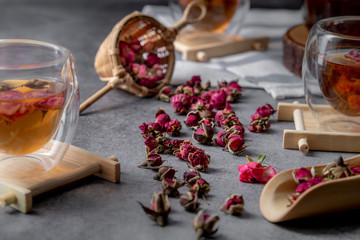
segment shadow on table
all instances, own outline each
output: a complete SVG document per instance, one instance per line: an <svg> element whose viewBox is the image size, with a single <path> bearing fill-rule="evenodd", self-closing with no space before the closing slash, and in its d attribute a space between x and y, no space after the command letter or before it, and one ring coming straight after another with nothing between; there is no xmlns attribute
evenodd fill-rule
<svg viewBox="0 0 360 240"><path fill-rule="evenodd" d="M334 234L338 234L342 232L350 232L356 229L360 229L360 218L358 217L360 214L360 209L356 209L358 210L354 210L336 213L317 216L293 220L281 223L279 223L279 226L287 229L292 231L312 234L313 233L319 233Z"/></svg>

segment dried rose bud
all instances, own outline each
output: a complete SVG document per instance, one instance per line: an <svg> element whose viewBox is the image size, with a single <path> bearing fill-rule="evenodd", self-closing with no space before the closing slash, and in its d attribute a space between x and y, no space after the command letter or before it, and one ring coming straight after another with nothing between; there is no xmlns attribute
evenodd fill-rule
<svg viewBox="0 0 360 240"><path fill-rule="evenodd" d="M304 192L310 188L311 187L322 182L324 182L324 180L323 179L319 177L314 177L316 178L313 178L305 182L300 183L296 189L296 193L300 194Z"/></svg>
<svg viewBox="0 0 360 240"><path fill-rule="evenodd" d="M215 233L216 233L218 229L213 230L216 224L220 219L218 216L214 215L204 214L204 210L200 210L197 214L193 220L192 224L195 231L197 235L197 239L199 239L203 236L205 237L209 237Z"/></svg>
<svg viewBox="0 0 360 240"><path fill-rule="evenodd" d="M163 142L164 148L164 153L169 153L174 154L174 152L179 151L180 145L185 141L183 140L178 139L174 139L172 140L165 141Z"/></svg>
<svg viewBox="0 0 360 240"><path fill-rule="evenodd" d="M200 97L201 99L208 103L210 103L211 98L215 91L213 90L209 90L209 91L202 93Z"/></svg>
<svg viewBox="0 0 360 240"><path fill-rule="evenodd" d="M261 117L270 117L270 115L273 115L276 111L271 105L267 103L266 105L262 106L259 107L256 111L256 112L260 114Z"/></svg>
<svg viewBox="0 0 360 240"><path fill-rule="evenodd" d="M151 200L151 208L146 208L143 204L139 202L145 213L150 216L151 219L161 226L165 226L167 223L168 216L170 212L171 209L169 197L163 193L154 193Z"/></svg>
<svg viewBox="0 0 360 240"><path fill-rule="evenodd" d="M201 119L199 111L195 110L196 111L190 111L187 115L184 121L184 123L185 123L187 127L194 127L198 125Z"/></svg>
<svg viewBox="0 0 360 240"><path fill-rule="evenodd" d="M145 62L146 66L150 68L156 64L159 64L160 63L160 59L157 55L156 53L149 53L146 59L145 58Z"/></svg>
<svg viewBox="0 0 360 240"><path fill-rule="evenodd" d="M188 112L189 107L190 107L192 102L192 98L191 97L186 95L187 94L175 94L171 99L171 104L174 109L174 112L178 114L184 114Z"/></svg>
<svg viewBox="0 0 360 240"><path fill-rule="evenodd" d="M225 120L228 116L232 114L232 115L236 115L235 114L232 107L228 104L230 103L226 103L226 107L222 110L217 111L215 116L215 120L218 126L221 126L221 122Z"/></svg>
<svg viewBox="0 0 360 240"><path fill-rule="evenodd" d="M225 108L226 104L226 99L227 95L224 89L217 89L214 94L212 94L210 101L211 106L215 109L220 110Z"/></svg>
<svg viewBox="0 0 360 240"><path fill-rule="evenodd" d="M185 182L183 182L181 183L174 178L173 179L165 178L167 179L163 179L161 183L162 187L163 190L165 194L171 197L178 197L179 195L179 193L177 189L185 185Z"/></svg>
<svg viewBox="0 0 360 240"><path fill-rule="evenodd" d="M148 136L145 140L145 142L144 142L146 146L147 146L150 152L157 148L158 146L158 141L154 138L156 137L149 135L151 136Z"/></svg>
<svg viewBox="0 0 360 240"><path fill-rule="evenodd" d="M192 190L200 197L204 197L210 190L209 184L205 179L201 178L199 179L198 179L192 187L191 190Z"/></svg>
<svg viewBox="0 0 360 240"><path fill-rule="evenodd" d="M188 211L193 212L197 210L200 205L199 201L198 203L198 198L196 194L192 191L190 190L180 196L180 204Z"/></svg>
<svg viewBox="0 0 360 240"><path fill-rule="evenodd" d="M355 49L352 50L345 54L345 57L349 58L356 61L356 62L360 62L360 51Z"/></svg>
<svg viewBox="0 0 360 240"><path fill-rule="evenodd" d="M165 88L162 88L159 92L155 97L155 98L165 102L170 102L170 98L171 98L173 94L171 90L167 87L163 87Z"/></svg>
<svg viewBox="0 0 360 240"><path fill-rule="evenodd" d="M250 125L248 128L249 131L258 133L263 132L270 128L269 117L261 117L260 114L259 114L256 113L252 115L252 120L253 118L255 119L251 121ZM256 116L256 120L255 118Z"/></svg>
<svg viewBox="0 0 360 240"><path fill-rule="evenodd" d="M240 155L245 151L246 147L245 145L244 147L245 140L243 136L242 135L232 134L228 137L227 143L225 147L229 152L235 155Z"/></svg>
<svg viewBox="0 0 360 240"><path fill-rule="evenodd" d="M222 87L224 88L220 88L226 93L226 102L227 102L231 103L235 101L235 99L233 95L233 90L231 88L227 87Z"/></svg>
<svg viewBox="0 0 360 240"><path fill-rule="evenodd" d="M190 87L195 87L200 86L201 82L201 80L200 76L193 76L191 80L186 82L186 85Z"/></svg>
<svg viewBox="0 0 360 240"><path fill-rule="evenodd" d="M213 142L212 139L214 135L214 131L213 127L208 124L206 124L203 122L202 122L200 127L196 128L193 132L193 139L199 143L204 144L212 145Z"/></svg>
<svg viewBox="0 0 360 240"><path fill-rule="evenodd" d="M147 123L149 124L144 123L143 124L139 126L139 128L142 132L142 136L146 139L148 136L152 136L156 137L157 135L162 134L163 130L161 126L157 123Z"/></svg>
<svg viewBox="0 0 360 240"><path fill-rule="evenodd" d="M245 131L243 126L240 122L240 124L231 126L228 130L228 132L230 135L233 134L239 135L243 135Z"/></svg>
<svg viewBox="0 0 360 240"><path fill-rule="evenodd" d="M219 132L218 133L215 139L215 144L221 146L221 147L225 147L226 146L227 138L228 134L227 131L224 130Z"/></svg>
<svg viewBox="0 0 360 240"><path fill-rule="evenodd" d="M325 178L329 179L336 179L351 176L352 173L350 169L348 164L346 164L341 156L339 156L339 157L336 161L332 161L334 162L329 164L323 169L322 173Z"/></svg>
<svg viewBox="0 0 360 240"><path fill-rule="evenodd" d="M226 199L224 204L220 207L220 210L226 213L228 213L234 215L241 215L242 212L244 207L244 201L242 195L229 194L231 195Z"/></svg>
<svg viewBox="0 0 360 240"><path fill-rule="evenodd" d="M292 173L294 181L298 184L305 182L309 180L314 177L315 177L314 168L311 169L311 170L304 168L299 168L301 169L294 170Z"/></svg>
<svg viewBox="0 0 360 240"><path fill-rule="evenodd" d="M355 167L351 168L352 175L356 175L360 174L360 167Z"/></svg>
<svg viewBox="0 0 360 240"><path fill-rule="evenodd" d="M147 149L147 157L145 161L138 166L139 167L141 167L151 169L158 169L163 163L164 162L159 154L154 151L150 152L149 153Z"/></svg>
<svg viewBox="0 0 360 240"><path fill-rule="evenodd" d="M155 115L156 120L156 124L157 122L163 129L165 126L165 124L171 120L169 115L166 113L164 109L160 108L159 108Z"/></svg>
<svg viewBox="0 0 360 240"><path fill-rule="evenodd" d="M188 157L190 153L192 153L198 150L198 148L191 143L190 140L186 140L180 144L180 146L178 150L174 151L175 156L183 160L188 161Z"/></svg>
<svg viewBox="0 0 360 240"><path fill-rule="evenodd" d="M183 177L184 180L186 184L190 187L192 187L196 182L196 181L200 179L201 177L200 173L196 171L191 171L193 172L184 172Z"/></svg>
<svg viewBox="0 0 360 240"><path fill-rule="evenodd" d="M174 178L177 171L178 170L176 170L170 166L163 166L158 169L158 173L153 177L155 180L162 180L167 178L172 179Z"/></svg>
<svg viewBox="0 0 360 240"><path fill-rule="evenodd" d="M165 125L167 135L168 133L171 136L175 136L175 137L180 135L180 131L182 128L180 121L179 121L176 119L172 119L172 120L168 122Z"/></svg>
<svg viewBox="0 0 360 240"><path fill-rule="evenodd" d="M271 178L277 174L275 169L271 166L265 166L262 164L266 156L262 156L261 153L256 161L252 160L249 156L245 156L249 162L238 167L239 175L239 180L243 182L253 183L256 182L264 182L264 183L268 182Z"/></svg>
<svg viewBox="0 0 360 240"><path fill-rule="evenodd" d="M199 149L198 148L195 152L191 153L189 153L188 157L188 161L190 164L191 168L196 169L194 170L206 171L210 162L210 156L206 154L203 150Z"/></svg>
<svg viewBox="0 0 360 240"><path fill-rule="evenodd" d="M231 114L227 116L224 120L220 122L220 126L225 129L228 129L232 127L233 126L237 125L241 126L242 124L236 116L232 114Z"/></svg>

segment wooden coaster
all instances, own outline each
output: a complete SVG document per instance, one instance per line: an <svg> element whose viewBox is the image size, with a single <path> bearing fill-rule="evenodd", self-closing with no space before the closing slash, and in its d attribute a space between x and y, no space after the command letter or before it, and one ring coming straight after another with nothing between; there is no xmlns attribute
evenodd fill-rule
<svg viewBox="0 0 360 240"><path fill-rule="evenodd" d="M56 167L47 172L34 177L26 178L22 178L0 179L0 206L10 206L24 213L28 213L32 208L32 198L48 191L89 176L93 174L106 180L116 183L120 182L120 164L116 158L104 158L87 151L74 146L70 146L64 157Z"/></svg>
<svg viewBox="0 0 360 240"><path fill-rule="evenodd" d="M302 63L304 51L309 31L308 27L304 24L300 24L295 26L291 28L284 34L283 39L283 61L286 68L297 76L301 77L302 73Z"/></svg>
<svg viewBox="0 0 360 240"><path fill-rule="evenodd" d="M268 47L269 37L249 38L243 38L239 36L232 36L225 33L213 33L189 30L180 33L174 44L176 50L182 53L182 59L187 60L205 62L212 58L216 57L220 57L253 50L259 51L266 50Z"/></svg>
<svg viewBox="0 0 360 240"><path fill-rule="evenodd" d="M296 130L285 129L283 136L283 148L290 149L298 149L305 154L309 149L314 150L332 151L351 152L360 152L359 144L360 140L360 133L334 132L330 132L318 124L317 120L313 116L309 109L307 104L278 103L278 121L294 121ZM332 114L336 111L329 106L324 105L323 108L327 110Z"/></svg>

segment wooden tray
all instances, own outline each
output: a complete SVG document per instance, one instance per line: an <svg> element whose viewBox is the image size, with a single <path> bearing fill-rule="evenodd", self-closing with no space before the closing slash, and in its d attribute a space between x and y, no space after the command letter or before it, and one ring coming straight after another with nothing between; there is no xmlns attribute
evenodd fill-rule
<svg viewBox="0 0 360 240"><path fill-rule="evenodd" d="M24 213L28 213L32 207L32 198L40 194L86 177L94 174L95 175L109 181L116 183L120 182L120 164L116 159L104 158L87 151L74 146L70 146L64 157L59 164L48 172L39 175L35 177L27 178L5 179L0 179L0 206L10 206Z"/></svg>
<svg viewBox="0 0 360 240"><path fill-rule="evenodd" d="M174 44L176 50L182 53L182 59L187 60L205 62L214 57L220 57L243 52L253 50L261 51L267 49L268 45L269 37L249 38L243 38L239 36L231 36L225 33L212 33L196 31L197 32L192 32L188 30L187 32L183 32L179 35Z"/></svg>
<svg viewBox="0 0 360 240"><path fill-rule="evenodd" d="M294 121L295 125L295 130L284 129L283 138L283 148L290 149L298 149L305 154L309 149L314 150L332 151L353 152L360 152L360 133L332 132L327 131L319 125L306 104L278 103L278 121ZM324 106L324 108L329 108L329 111L333 111L330 106Z"/></svg>

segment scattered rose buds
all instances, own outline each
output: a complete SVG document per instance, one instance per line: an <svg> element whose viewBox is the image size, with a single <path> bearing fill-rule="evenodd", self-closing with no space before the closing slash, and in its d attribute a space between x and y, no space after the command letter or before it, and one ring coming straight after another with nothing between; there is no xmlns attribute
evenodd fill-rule
<svg viewBox="0 0 360 240"><path fill-rule="evenodd" d="M226 199L224 204L220 207L220 210L226 213L228 213L232 215L241 215L242 212L244 207L244 200L242 196L243 195L230 194L228 198Z"/></svg>
<svg viewBox="0 0 360 240"><path fill-rule="evenodd" d="M139 202L145 213L150 216L151 219L161 226L165 226L167 223L168 216L170 212L171 209L169 197L163 193L154 193L151 199L151 208L146 208L143 204Z"/></svg>
<svg viewBox="0 0 360 240"><path fill-rule="evenodd" d="M190 187L192 187L196 182L196 181L200 179L201 177L200 173L196 171L191 171L193 172L184 172L183 177L185 183Z"/></svg>
<svg viewBox="0 0 360 240"><path fill-rule="evenodd" d="M182 128L180 121L177 120L177 119L173 119L171 120L165 124L166 129L166 133L170 135L171 136L172 136L176 137L180 135L180 131Z"/></svg>
<svg viewBox="0 0 360 240"><path fill-rule="evenodd" d="M138 166L139 167L141 167L151 169L156 169L160 168L161 164L162 166L163 162L165 162L159 154L155 152L154 151L150 152L147 151L147 157L145 161Z"/></svg>
<svg viewBox="0 0 360 240"><path fill-rule="evenodd" d="M203 144L211 145L213 144L214 128L212 125L201 123L201 125L194 129L193 134L193 139L197 142Z"/></svg>
<svg viewBox="0 0 360 240"><path fill-rule="evenodd" d="M171 179L173 179L174 178L177 171L173 167L169 166L163 166L158 169L158 173L153 177L155 181L156 180Z"/></svg>
<svg viewBox="0 0 360 240"><path fill-rule="evenodd" d="M271 166L266 166L262 165L263 162L266 156L263 156L263 158L260 154L256 162L252 160L249 156L246 156L249 162L238 167L239 174L239 179L240 181L249 183L260 182L266 183L268 181L274 176L276 175L276 170Z"/></svg>
<svg viewBox="0 0 360 240"><path fill-rule="evenodd" d="M197 194L196 195L193 191L189 190L184 195L183 193L180 197L180 203L187 211L192 212L196 211L200 205Z"/></svg>
<svg viewBox="0 0 360 240"><path fill-rule="evenodd" d="M212 235L217 232L218 228L214 230L215 226L220 219L217 215L212 215L206 214L205 215L204 210L200 210L197 214L193 220L192 224L195 231L197 235L197 239L199 239L203 236L208 237Z"/></svg>

